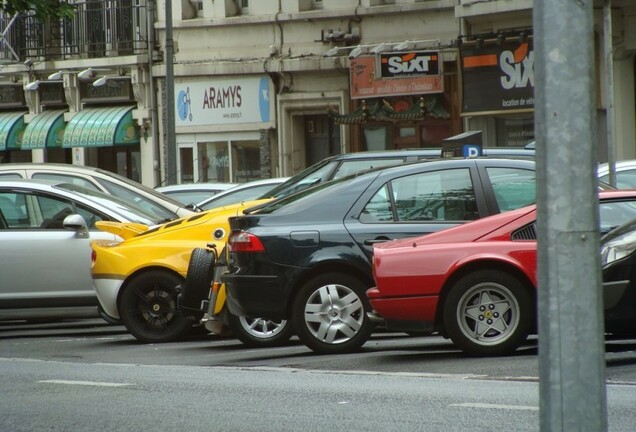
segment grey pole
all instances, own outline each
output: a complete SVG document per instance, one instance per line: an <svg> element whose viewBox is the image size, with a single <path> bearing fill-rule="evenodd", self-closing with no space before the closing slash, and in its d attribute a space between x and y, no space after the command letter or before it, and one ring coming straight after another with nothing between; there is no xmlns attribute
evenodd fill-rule
<svg viewBox="0 0 636 432"><path fill-rule="evenodd" d="M596 168L596 133L593 39L593 0L541 0L534 3L535 64L535 134L537 138L538 266L538 295L540 423L540 431L607 431L607 421L601 288Z"/></svg>
<svg viewBox="0 0 636 432"><path fill-rule="evenodd" d="M166 37L165 46L166 84L166 143L165 147L166 151L166 173L165 184L171 185L177 183L176 144L175 117L174 73L173 57L174 53L172 11L172 0L165 0Z"/></svg>
<svg viewBox="0 0 636 432"><path fill-rule="evenodd" d="M609 172L609 184L616 188L616 155L615 130L614 90L613 61L612 29L611 4L611 0L605 0L603 9L604 13L604 23L603 30L605 58L606 90L607 105L607 152Z"/></svg>

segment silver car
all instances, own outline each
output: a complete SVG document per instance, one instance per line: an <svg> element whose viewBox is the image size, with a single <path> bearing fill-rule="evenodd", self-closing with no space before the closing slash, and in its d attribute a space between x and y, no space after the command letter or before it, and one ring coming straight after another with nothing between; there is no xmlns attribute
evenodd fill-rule
<svg viewBox="0 0 636 432"><path fill-rule="evenodd" d="M101 191L107 194L116 196L130 202L134 202L138 206L150 211L166 220L170 220L195 214L192 210L186 208L184 204L153 189L115 173L94 167L67 164L47 163L9 163L0 165L0 179L12 179L26 178L71 183L80 185L90 189Z"/></svg>
<svg viewBox="0 0 636 432"><path fill-rule="evenodd" d="M0 276L0 320L15 319L37 320L42 319L98 316L98 304L90 273L91 259L90 240L97 239L122 240L117 236L97 229L95 225L97 221L131 222L142 224L139 229L159 223L162 218L115 197L71 184L54 184L50 182L31 180L0 180Z"/></svg>

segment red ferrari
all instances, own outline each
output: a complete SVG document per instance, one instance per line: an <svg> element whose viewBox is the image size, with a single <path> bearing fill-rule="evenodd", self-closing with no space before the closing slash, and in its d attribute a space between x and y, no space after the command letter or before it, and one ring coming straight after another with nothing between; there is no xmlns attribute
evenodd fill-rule
<svg viewBox="0 0 636 432"><path fill-rule="evenodd" d="M368 290L367 294L377 319L382 319L389 329L411 332L439 332L449 338L468 355L490 356L507 355L517 349L535 329L537 276L536 207L530 206L472 222L424 236L391 241L374 245L373 269L376 286ZM600 191L600 211L601 233L636 219L636 191ZM616 273L608 263L603 269L604 280ZM623 284L621 289L632 292ZM606 297L606 310L610 305ZM611 304L616 305L616 296Z"/></svg>

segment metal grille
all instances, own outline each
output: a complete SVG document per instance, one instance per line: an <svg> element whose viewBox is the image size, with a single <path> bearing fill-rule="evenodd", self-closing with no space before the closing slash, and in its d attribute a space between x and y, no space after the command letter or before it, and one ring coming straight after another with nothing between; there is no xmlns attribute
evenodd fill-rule
<svg viewBox="0 0 636 432"><path fill-rule="evenodd" d="M70 19L48 19L43 22L36 19L34 14L9 16L0 13L0 63L22 62L28 58L42 60L60 60L120 56L138 54L148 52L147 27L147 17L145 0L91 0L72 2L75 7L74 17Z"/></svg>
<svg viewBox="0 0 636 432"><path fill-rule="evenodd" d="M528 240L536 240L537 236L536 223L533 223L524 227L523 227L512 233L511 238L513 241Z"/></svg>

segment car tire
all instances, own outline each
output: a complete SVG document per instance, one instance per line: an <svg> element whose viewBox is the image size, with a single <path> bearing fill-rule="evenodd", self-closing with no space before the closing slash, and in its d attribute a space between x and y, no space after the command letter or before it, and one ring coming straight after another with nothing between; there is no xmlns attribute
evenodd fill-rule
<svg viewBox="0 0 636 432"><path fill-rule="evenodd" d="M209 298L212 281L214 273L214 267L216 260L215 252L205 248L194 248L191 254L186 276L179 298L179 307L185 315L193 316L197 321L202 317L205 311L201 309L201 302Z"/></svg>
<svg viewBox="0 0 636 432"><path fill-rule="evenodd" d="M326 273L310 280L301 287L292 305L292 323L298 336L304 344L317 353L330 354L352 352L358 350L369 338L374 326L367 316L367 312L372 310L365 293L367 288L363 282L354 276L342 273Z"/></svg>
<svg viewBox="0 0 636 432"><path fill-rule="evenodd" d="M502 356L512 354L527 338L532 326L534 314L533 297L524 284L519 279L508 273L495 270L481 270L467 275L459 280L451 287L443 308L443 323L447 334L453 342L467 354L473 356Z"/></svg>
<svg viewBox="0 0 636 432"><path fill-rule="evenodd" d="M123 292L119 302L119 310L122 321L130 333L141 342L150 343L161 343L177 340L187 333L192 326L192 321L179 313L176 308L178 287L184 281L178 275L164 271L151 271L140 275L128 283Z"/></svg>
<svg viewBox="0 0 636 432"><path fill-rule="evenodd" d="M239 317L228 312L227 318L229 326L235 337L239 339L245 346L258 348L286 345L293 334L291 323L286 320L271 320L260 318L255 318Z"/></svg>

